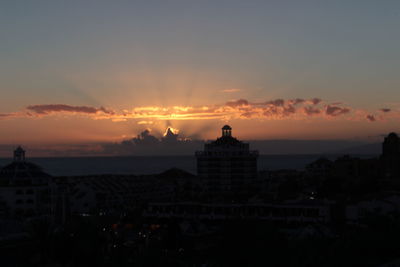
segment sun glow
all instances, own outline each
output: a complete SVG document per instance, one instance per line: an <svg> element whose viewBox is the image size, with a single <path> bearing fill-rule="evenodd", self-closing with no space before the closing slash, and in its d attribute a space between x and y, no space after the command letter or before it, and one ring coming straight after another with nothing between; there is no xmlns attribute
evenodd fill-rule
<svg viewBox="0 0 400 267"><path fill-rule="evenodd" d="M167 136L169 131L176 135L179 133L179 130L175 128L171 127L167 127L167 128L164 133L164 136Z"/></svg>

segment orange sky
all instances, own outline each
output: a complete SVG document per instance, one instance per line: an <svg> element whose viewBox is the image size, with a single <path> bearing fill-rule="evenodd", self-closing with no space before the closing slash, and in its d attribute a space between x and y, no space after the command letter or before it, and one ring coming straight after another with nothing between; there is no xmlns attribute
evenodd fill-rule
<svg viewBox="0 0 400 267"><path fill-rule="evenodd" d="M366 110L336 102L329 102L315 97L307 99L277 99L258 102L254 102L243 99L233 100L220 104L192 106L137 106L130 109L120 109L112 107L77 106L61 104L29 105L23 109L2 114L0 126L0 137L3 143L9 144L26 143L51 143L102 142L119 141L136 135L145 129L149 129L157 136L161 136L165 129L169 126L179 129L181 138L202 139L214 138L219 135L219 127L227 122L234 127L236 136L242 139L348 139L360 138L364 140L390 131L400 114L396 109L390 108L371 110Z"/></svg>

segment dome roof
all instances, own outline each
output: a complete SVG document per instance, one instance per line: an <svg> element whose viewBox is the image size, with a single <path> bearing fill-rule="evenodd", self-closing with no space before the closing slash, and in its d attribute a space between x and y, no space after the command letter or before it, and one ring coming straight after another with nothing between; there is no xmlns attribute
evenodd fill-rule
<svg viewBox="0 0 400 267"><path fill-rule="evenodd" d="M394 138L398 139L399 138L397 134L395 132L391 132L388 136L388 138L394 139Z"/></svg>
<svg viewBox="0 0 400 267"><path fill-rule="evenodd" d="M228 125L224 125L222 129L223 130L232 130L232 128Z"/></svg>
<svg viewBox="0 0 400 267"><path fill-rule="evenodd" d="M19 146L14 152L14 161L0 169L0 185L6 186L9 185L34 185L47 184L49 179L51 176L43 171L42 168L30 162L25 161L25 151Z"/></svg>
<svg viewBox="0 0 400 267"><path fill-rule="evenodd" d="M43 171L40 167L32 163L28 162L12 162L12 163L4 167L0 171L0 185L8 185L12 184L19 185L32 185L43 184L48 182L48 180L51 176Z"/></svg>

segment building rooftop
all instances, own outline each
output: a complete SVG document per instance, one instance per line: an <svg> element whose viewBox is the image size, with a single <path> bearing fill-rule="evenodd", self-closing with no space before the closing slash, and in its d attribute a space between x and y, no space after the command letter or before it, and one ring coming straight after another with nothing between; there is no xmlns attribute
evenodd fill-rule
<svg viewBox="0 0 400 267"><path fill-rule="evenodd" d="M237 145L242 144L242 142L235 138L231 136L223 136L218 138L210 144L217 145Z"/></svg>
<svg viewBox="0 0 400 267"><path fill-rule="evenodd" d="M389 135L387 137L387 138L392 139L399 139L398 135L394 132L393 132L389 133Z"/></svg>
<svg viewBox="0 0 400 267"><path fill-rule="evenodd" d="M226 146L227 145L231 146L240 145L244 143L240 141L232 136L232 128L228 125L226 125L222 127L222 136L218 138L215 141L211 142L211 145L221 146L222 145Z"/></svg>
<svg viewBox="0 0 400 267"><path fill-rule="evenodd" d="M43 171L41 167L33 163L25 161L25 151L19 146L14 152L14 158L13 162L7 165L0 169L0 185L35 185L47 183L48 180L51 176Z"/></svg>

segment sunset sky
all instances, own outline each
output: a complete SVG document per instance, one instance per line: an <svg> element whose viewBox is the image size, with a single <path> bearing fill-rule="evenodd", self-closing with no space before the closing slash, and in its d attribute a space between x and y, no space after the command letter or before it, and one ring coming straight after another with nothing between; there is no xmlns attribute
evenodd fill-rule
<svg viewBox="0 0 400 267"><path fill-rule="evenodd" d="M378 141L388 132L399 131L400 109L400 1L393 0L299 1L208 0L110 1L94 0L74 1L43 0L33 1L3 0L0 6L0 145L51 146L62 150L66 146L119 142L136 136L147 128L153 135L160 138L168 126L176 128L183 139L213 139L219 135L221 126L228 123L234 128L234 135L245 140L290 139L336 139Z"/></svg>

